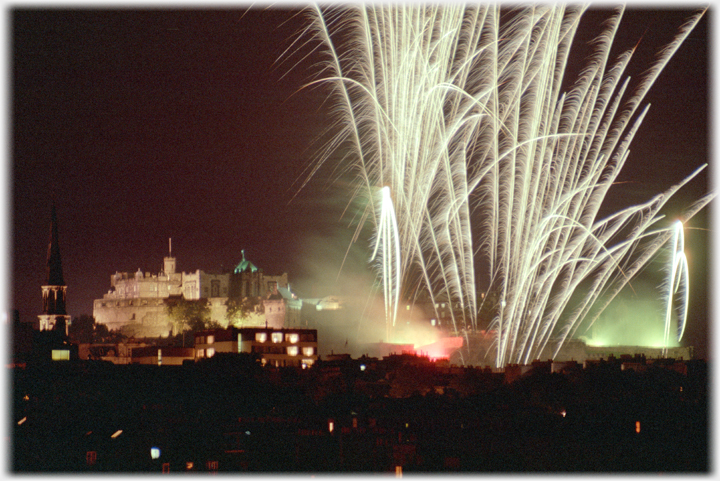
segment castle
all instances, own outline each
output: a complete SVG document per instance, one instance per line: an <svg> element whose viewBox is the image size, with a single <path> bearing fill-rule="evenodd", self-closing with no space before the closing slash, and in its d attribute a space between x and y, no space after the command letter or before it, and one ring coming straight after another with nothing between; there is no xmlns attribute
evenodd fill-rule
<svg viewBox="0 0 720 481"><path fill-rule="evenodd" d="M142 337L166 337L175 333L176 329L167 311L167 306L180 299L205 302L209 308L211 321L225 327L230 324L227 317L229 300L262 299L264 315L249 316L249 325L264 326L266 322L273 327L281 328L288 320L291 324L299 315L301 302L290 293L286 272L279 276L266 275L251 262L245 259L245 254L242 250L242 259L232 272L216 274L206 272L198 269L194 272L178 272L176 268L176 258L172 256L172 243L170 239L168 256L164 258L162 270L157 273L138 271L133 273L117 272L111 275L110 282L111 288L102 298L94 300L93 315L97 323L104 324L111 330L118 330L127 336Z"/></svg>

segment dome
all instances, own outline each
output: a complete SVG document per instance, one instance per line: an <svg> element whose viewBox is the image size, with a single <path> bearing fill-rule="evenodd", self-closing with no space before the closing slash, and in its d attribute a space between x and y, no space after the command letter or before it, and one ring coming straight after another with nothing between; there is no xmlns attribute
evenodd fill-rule
<svg viewBox="0 0 720 481"><path fill-rule="evenodd" d="M258 269L253 263L245 259L244 249L240 252L242 252L242 261L235 267L234 272L235 274L246 272L248 271L254 274Z"/></svg>

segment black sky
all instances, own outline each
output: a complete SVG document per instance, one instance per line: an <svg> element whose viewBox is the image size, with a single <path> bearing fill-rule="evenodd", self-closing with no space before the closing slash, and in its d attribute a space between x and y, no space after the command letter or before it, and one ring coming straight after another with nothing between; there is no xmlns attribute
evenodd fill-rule
<svg viewBox="0 0 720 481"><path fill-rule="evenodd" d="M60 225L60 240L70 315L92 314L92 301L108 291L110 275L117 271L160 271L170 237L180 271L219 271L237 265L244 248L250 260L270 274L289 273L291 283L308 274L307 262L324 263L334 250L318 245L316 239L333 235L342 205L325 202L343 187L327 187L320 179L294 198L302 172L312 160L313 141L324 129L323 90L297 90L311 78L311 59L289 72L290 63L275 63L303 24L296 11L237 7L214 10L165 9L161 10L9 9L10 47L10 165L11 307L19 309L23 321L33 320L42 308L41 293L50 229L50 208L54 197ZM646 100L654 104L631 148L631 157L621 179L631 181L622 198L637 203L678 181L708 159L708 36L707 17L681 48ZM627 49L640 40L636 63L645 68L659 46L669 41L689 12L656 13L645 11L627 15L617 40ZM704 355L707 318L708 232L690 229L686 236L694 285L689 340ZM692 201L708 189L706 173L681 194L680 200ZM707 211L692 221L692 227L708 228Z"/></svg>

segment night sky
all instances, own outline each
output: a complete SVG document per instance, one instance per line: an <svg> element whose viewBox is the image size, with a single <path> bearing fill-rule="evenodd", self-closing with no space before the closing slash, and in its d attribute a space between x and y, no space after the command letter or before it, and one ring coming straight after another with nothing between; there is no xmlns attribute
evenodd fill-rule
<svg viewBox="0 0 720 481"><path fill-rule="evenodd" d="M334 294L318 286L334 282L347 242L347 221L339 218L346 201L343 183L327 183L333 172L322 170L306 188L297 192L325 126L325 91L299 88L313 77L313 58L276 62L303 25L303 16L296 11L238 7L219 10L9 10L10 114L9 224L10 242L10 307L19 309L22 321L33 321L42 308L40 287L44 280L52 201L57 207L60 241L70 316L92 314L92 301L109 291L111 274L117 271L160 271L170 237L179 270L217 272L235 267L244 248L248 259L269 274L286 273L302 296ZM638 203L678 181L708 161L707 13L646 98L653 105L631 147L631 156L620 180L627 181L610 202ZM659 46L668 42L689 12L653 13L628 13L616 41L627 49L640 41L634 64L646 69ZM706 357L708 247L709 232L689 229L686 233L693 297L686 341ZM682 191L677 200L687 204L709 190L707 172ZM707 229L709 216L706 210L691 221L690 228Z"/></svg>

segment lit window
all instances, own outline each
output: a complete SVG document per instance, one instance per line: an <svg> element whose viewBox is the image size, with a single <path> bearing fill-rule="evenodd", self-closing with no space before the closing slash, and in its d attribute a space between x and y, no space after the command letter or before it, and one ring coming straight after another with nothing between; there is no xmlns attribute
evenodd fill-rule
<svg viewBox="0 0 720 481"><path fill-rule="evenodd" d="M214 343L214 335L211 335L207 336L207 343L210 344Z"/></svg>
<svg viewBox="0 0 720 481"><path fill-rule="evenodd" d="M215 353L215 349L211 347L207 349L207 356L208 358L213 357Z"/></svg>
<svg viewBox="0 0 720 481"><path fill-rule="evenodd" d="M302 351L304 356L312 356L314 353L314 348L312 347L303 347L303 351Z"/></svg>
<svg viewBox="0 0 720 481"><path fill-rule="evenodd" d="M294 344L295 343L297 343L299 339L299 334L295 333L290 333L288 334L287 335L287 341Z"/></svg>
<svg viewBox="0 0 720 481"><path fill-rule="evenodd" d="M65 360L69 360L70 358L70 351L68 350L52 350L52 360L54 361Z"/></svg>
<svg viewBox="0 0 720 481"><path fill-rule="evenodd" d="M160 449L156 447L151 447L151 451L150 449L151 455L151 459L157 459L160 457L160 453L161 453Z"/></svg>
<svg viewBox="0 0 720 481"><path fill-rule="evenodd" d="M267 341L267 333L265 332L257 332L256 335L255 339L258 343L259 342L263 343Z"/></svg>
<svg viewBox="0 0 720 481"><path fill-rule="evenodd" d="M287 349L287 354L290 356L297 356L299 351L298 346L288 346Z"/></svg>
<svg viewBox="0 0 720 481"><path fill-rule="evenodd" d="M272 342L275 343L279 343L283 341L283 336L282 332L273 332L271 336Z"/></svg>
<svg viewBox="0 0 720 481"><path fill-rule="evenodd" d="M197 357L199 358L203 358L205 355L205 350L201 348L199 349L197 349Z"/></svg>

